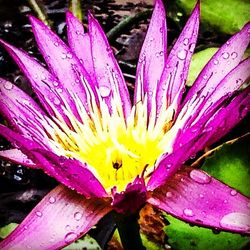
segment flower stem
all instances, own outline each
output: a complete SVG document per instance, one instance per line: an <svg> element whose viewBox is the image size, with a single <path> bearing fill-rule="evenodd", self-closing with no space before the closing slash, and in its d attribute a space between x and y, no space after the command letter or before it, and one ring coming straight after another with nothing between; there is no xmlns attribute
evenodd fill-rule
<svg viewBox="0 0 250 250"><path fill-rule="evenodd" d="M115 213L114 212L114 216L120 237L124 250L145 250L147 249L143 246L142 241L140 235L140 227L138 223L138 214L126 215Z"/></svg>

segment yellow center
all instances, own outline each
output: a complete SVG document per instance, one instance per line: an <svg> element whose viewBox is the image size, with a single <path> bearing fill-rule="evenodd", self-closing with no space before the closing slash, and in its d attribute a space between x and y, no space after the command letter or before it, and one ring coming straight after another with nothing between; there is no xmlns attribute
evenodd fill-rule
<svg viewBox="0 0 250 250"><path fill-rule="evenodd" d="M166 147L168 144L168 131L171 124L174 109L170 107L167 109L163 107L157 116L154 101L152 103L152 109L150 115L148 115L147 106L147 95L134 106L127 120L125 122L120 96L114 91L111 97L112 112L110 112L107 105L99 90L99 105L97 106L91 89L88 93L89 110L87 112L80 100L75 94L71 93L82 121L81 123L73 114L70 108L64 99L64 112L69 119L72 126L72 129L66 124L58 112L52 119L46 118L47 122L43 124L47 134L49 134L49 140L52 150L58 154L77 159L82 162L87 163L90 170L98 179L109 193L111 188L116 186L118 191L124 191L127 184L131 182L138 176L143 176L146 181L154 169L155 162L161 154L171 149ZM153 95L152 100L156 99Z"/></svg>

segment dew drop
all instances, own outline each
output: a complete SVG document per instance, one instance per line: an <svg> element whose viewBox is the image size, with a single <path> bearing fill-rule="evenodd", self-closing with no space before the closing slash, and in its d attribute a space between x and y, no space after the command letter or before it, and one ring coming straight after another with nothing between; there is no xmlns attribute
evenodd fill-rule
<svg viewBox="0 0 250 250"><path fill-rule="evenodd" d="M228 202L228 200L225 199L224 202L226 205Z"/></svg>
<svg viewBox="0 0 250 250"><path fill-rule="evenodd" d="M190 44L189 49L190 52L193 52L195 48L195 43L191 43L193 44Z"/></svg>
<svg viewBox="0 0 250 250"><path fill-rule="evenodd" d="M53 101L55 105L59 105L60 104L60 100L59 99L55 97Z"/></svg>
<svg viewBox="0 0 250 250"><path fill-rule="evenodd" d="M62 53L61 57L62 59L66 59L67 58L67 54L63 53Z"/></svg>
<svg viewBox="0 0 250 250"><path fill-rule="evenodd" d="M60 43L56 42L53 44L57 47L60 45L58 44Z"/></svg>
<svg viewBox="0 0 250 250"><path fill-rule="evenodd" d="M194 216L193 211L190 209L184 209L183 211L184 215L189 216L187 217L191 217Z"/></svg>
<svg viewBox="0 0 250 250"><path fill-rule="evenodd" d="M67 53L66 56L66 57L70 59L74 56L70 53Z"/></svg>
<svg viewBox="0 0 250 250"><path fill-rule="evenodd" d="M208 175L208 174L201 170L195 169L191 171L190 174L190 178L196 182L202 184L207 184L211 182L211 176Z"/></svg>
<svg viewBox="0 0 250 250"><path fill-rule="evenodd" d="M219 64L219 61L215 59L213 62L216 66L217 65Z"/></svg>
<svg viewBox="0 0 250 250"><path fill-rule="evenodd" d="M10 82L5 82L4 84L4 88L7 90L11 90L13 88L13 84Z"/></svg>
<svg viewBox="0 0 250 250"><path fill-rule="evenodd" d="M187 55L187 51L183 49L179 51L177 55L178 58L182 60L184 60L185 59Z"/></svg>
<svg viewBox="0 0 250 250"><path fill-rule="evenodd" d="M42 73L41 78L42 80L46 80L46 76L43 74Z"/></svg>
<svg viewBox="0 0 250 250"><path fill-rule="evenodd" d="M184 46L185 45L188 45L189 41L188 37L187 39L186 37L183 41Z"/></svg>
<svg viewBox="0 0 250 250"><path fill-rule="evenodd" d="M166 197L169 198L173 197L173 196L172 192L168 191L166 194Z"/></svg>
<svg viewBox="0 0 250 250"><path fill-rule="evenodd" d="M233 59L237 58L238 54L236 52L232 52L231 55L232 59Z"/></svg>
<svg viewBox="0 0 250 250"><path fill-rule="evenodd" d="M82 217L83 216L82 213L78 212L77 212L73 214L75 215L74 216L75 220L79 221Z"/></svg>
<svg viewBox="0 0 250 250"><path fill-rule="evenodd" d="M107 86L100 86L99 89L100 94L102 97L106 97L110 95L111 89Z"/></svg>
<svg viewBox="0 0 250 250"><path fill-rule="evenodd" d="M49 199L49 203L54 204L56 200L54 197L50 197Z"/></svg>
<svg viewBox="0 0 250 250"><path fill-rule="evenodd" d="M250 229L250 217L249 215L237 212L233 212L235 213L230 213L226 215L221 219L220 223L221 227L222 227L226 229L240 230L249 231Z"/></svg>
<svg viewBox="0 0 250 250"><path fill-rule="evenodd" d="M206 79L209 77L207 75L203 75L203 79L207 80Z"/></svg>
<svg viewBox="0 0 250 250"><path fill-rule="evenodd" d="M72 241L76 240L77 236L77 234L73 232L70 232L66 234L64 238L65 242L68 243L72 242Z"/></svg>
<svg viewBox="0 0 250 250"><path fill-rule="evenodd" d="M59 84L57 81L54 81L53 84L56 88Z"/></svg>
<svg viewBox="0 0 250 250"><path fill-rule="evenodd" d="M65 227L66 231L70 231L71 229L70 225L66 225Z"/></svg>
<svg viewBox="0 0 250 250"><path fill-rule="evenodd" d="M38 211L37 210L36 214L38 217L42 217L42 212Z"/></svg>
<svg viewBox="0 0 250 250"><path fill-rule="evenodd" d="M228 59L229 57L229 53L228 52L224 52L222 55L222 56L224 59Z"/></svg>
<svg viewBox="0 0 250 250"><path fill-rule="evenodd" d="M233 189L233 190L230 191L230 193L233 197L234 196L237 194L237 191Z"/></svg>
<svg viewBox="0 0 250 250"><path fill-rule="evenodd" d="M199 194L200 199L201 198L204 198L204 195L203 194Z"/></svg>

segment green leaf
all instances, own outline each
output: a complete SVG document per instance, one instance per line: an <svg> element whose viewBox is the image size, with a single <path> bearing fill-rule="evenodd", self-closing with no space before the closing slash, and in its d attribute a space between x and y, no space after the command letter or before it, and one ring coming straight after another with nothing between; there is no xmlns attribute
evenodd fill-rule
<svg viewBox="0 0 250 250"><path fill-rule="evenodd" d="M3 226L5 227L0 228L0 238L4 239L6 237L19 225L15 223L10 223L10 224Z"/></svg>
<svg viewBox="0 0 250 250"><path fill-rule="evenodd" d="M169 239L168 243L170 244L173 250L203 250L207 249L216 250L226 250L224 249L233 250L239 250L244 248L249 242L249 237L244 237L240 235L236 234L232 234L227 232L220 232L219 234L215 234L211 229L201 228L196 226L192 226L192 227L188 224L177 219L171 216L167 215L166 217L170 224L165 229L167 235L168 235Z"/></svg>
<svg viewBox="0 0 250 250"><path fill-rule="evenodd" d="M215 152L213 156L208 158L202 167L203 171L204 170L214 177L222 181L232 187L238 190L246 196L250 196L249 182L250 178L250 162L249 151L250 153L249 137L247 138L241 139L234 143L230 145L225 144L222 148Z"/></svg>
<svg viewBox="0 0 250 250"><path fill-rule="evenodd" d="M218 28L221 31L228 34L232 34L240 30L245 23L249 21L250 6L250 2L247 0L225 0L221 1L207 0L201 0L201 14L202 22L207 23ZM180 6L188 13L190 13L196 2L196 0L179 0L178 2Z"/></svg>
<svg viewBox="0 0 250 250"><path fill-rule="evenodd" d="M187 86L191 87L193 83L203 68L206 64L216 52L217 52L218 48L212 47L198 52L193 55L192 58L190 66L188 78L186 84Z"/></svg>

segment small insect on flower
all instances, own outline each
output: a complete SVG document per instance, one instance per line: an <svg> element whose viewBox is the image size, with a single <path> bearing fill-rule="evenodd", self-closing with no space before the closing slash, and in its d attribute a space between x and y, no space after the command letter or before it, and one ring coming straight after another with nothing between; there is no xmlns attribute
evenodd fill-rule
<svg viewBox="0 0 250 250"><path fill-rule="evenodd" d="M85 31L80 21L68 11L66 15L68 42L68 46L41 21L31 16L30 20L35 38L48 67L46 68L27 53L1 40L1 44L9 53L27 77L40 103L38 103L16 86L4 79L0 79L0 101L1 113L5 118L9 126L0 125L0 134L12 143L13 149L0 152L1 157L34 169L41 169L62 184L46 195L27 217L0 245L0 249L59 249L71 243L89 231L104 215L113 210L120 214L136 214L146 202L182 220L197 225L245 234L250 233L249 199L238 192L232 194L232 189L203 171L184 166L185 162L201 150L210 145L230 131L248 113L250 101L249 94L250 87L241 88L249 77L250 67L250 58L243 59L243 55L249 43L250 35L250 23L247 24L224 45L220 48L202 70L188 92L183 96L190 63L195 47L198 33L200 11L198 2L171 51L167 53L167 37L166 14L161 0L156 0L152 17L140 55L137 67L134 98L132 105L124 78L103 31L95 18L89 13L88 20L88 31Z"/></svg>

